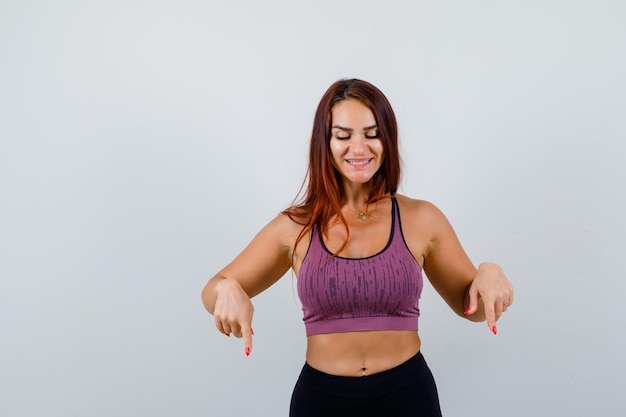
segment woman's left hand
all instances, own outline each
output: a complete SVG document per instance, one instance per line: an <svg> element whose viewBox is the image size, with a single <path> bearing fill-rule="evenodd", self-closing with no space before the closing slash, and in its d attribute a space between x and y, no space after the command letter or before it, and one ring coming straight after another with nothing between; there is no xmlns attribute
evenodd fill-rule
<svg viewBox="0 0 626 417"><path fill-rule="evenodd" d="M480 310L479 305L479 300L481 300L484 308L485 317L490 330L495 334L497 334L496 322L500 317L512 304L514 300L514 288L504 274L500 266L492 263L482 263L479 267L476 275L469 288L469 306L465 311L466 316L476 313Z"/></svg>

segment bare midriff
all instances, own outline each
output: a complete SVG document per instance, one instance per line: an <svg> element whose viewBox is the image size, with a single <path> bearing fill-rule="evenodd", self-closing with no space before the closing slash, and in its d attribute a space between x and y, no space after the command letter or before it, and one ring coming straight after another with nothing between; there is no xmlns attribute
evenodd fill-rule
<svg viewBox="0 0 626 417"><path fill-rule="evenodd" d="M310 366L325 373L340 376L365 376L391 369L405 362L419 352L421 344L418 334L414 331L368 331L366 332L354 332L312 335L308 337L306 359Z"/></svg>

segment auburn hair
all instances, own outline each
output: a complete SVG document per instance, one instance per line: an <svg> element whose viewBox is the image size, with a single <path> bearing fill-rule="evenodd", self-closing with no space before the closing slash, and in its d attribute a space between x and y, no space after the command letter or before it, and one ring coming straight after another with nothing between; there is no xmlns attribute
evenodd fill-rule
<svg viewBox="0 0 626 417"><path fill-rule="evenodd" d="M347 230L346 240L338 253L344 248L349 238L349 231L347 223L341 212L344 194L342 176L333 165L330 148L332 117L332 111L335 105L343 100L352 99L358 100L371 110L378 127L379 137L383 146L383 163L371 180L372 186L367 205L374 203L387 194L394 194L397 190L401 174L398 144L398 131L396 118L389 101L379 89L370 83L357 79L341 79L332 84L324 94L319 103L315 114L310 142L308 169L301 189L293 205L284 211L292 220L304 226L295 243L294 249L304 235L316 224L322 234L327 236L331 221L340 220ZM305 183L307 184L305 193L301 194Z"/></svg>

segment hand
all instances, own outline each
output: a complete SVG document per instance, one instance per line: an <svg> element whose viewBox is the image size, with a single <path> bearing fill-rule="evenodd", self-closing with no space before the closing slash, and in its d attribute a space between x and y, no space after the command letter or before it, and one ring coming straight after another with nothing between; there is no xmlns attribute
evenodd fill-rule
<svg viewBox="0 0 626 417"><path fill-rule="evenodd" d="M215 286L217 296L213 313L217 329L222 333L229 337L231 333L238 338L243 338L245 355L249 357L252 347L252 339L253 331L251 325L254 309L250 298L237 281L232 279L225 278Z"/></svg>
<svg viewBox="0 0 626 417"><path fill-rule="evenodd" d="M481 299L484 307L484 313L490 330L495 334L497 334L496 322L500 317L512 304L514 300L514 291L511 284L504 274L502 270L498 265L491 263L484 263L479 266L478 271L469 289L469 296L470 300L469 307L465 312L466 315L476 313L479 309L478 301Z"/></svg>

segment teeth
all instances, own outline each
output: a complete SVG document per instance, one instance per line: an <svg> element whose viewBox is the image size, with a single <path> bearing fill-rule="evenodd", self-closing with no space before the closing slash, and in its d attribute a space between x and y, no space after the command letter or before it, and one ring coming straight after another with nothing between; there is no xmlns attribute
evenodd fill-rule
<svg viewBox="0 0 626 417"><path fill-rule="evenodd" d="M348 160L347 159L348 163L355 165L364 165L368 163L370 161L368 160Z"/></svg>

